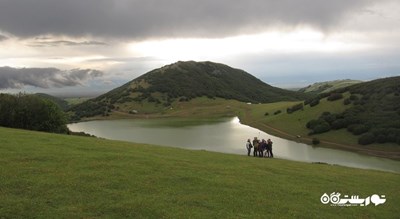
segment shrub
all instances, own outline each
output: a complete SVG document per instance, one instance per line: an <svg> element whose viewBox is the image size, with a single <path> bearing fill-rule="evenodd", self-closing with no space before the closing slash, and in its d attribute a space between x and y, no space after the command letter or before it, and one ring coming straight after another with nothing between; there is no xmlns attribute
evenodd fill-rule
<svg viewBox="0 0 400 219"><path fill-rule="evenodd" d="M311 103L313 99L309 98L304 101L304 105L307 105Z"/></svg>
<svg viewBox="0 0 400 219"><path fill-rule="evenodd" d="M329 101L333 101L338 100L343 98L343 95L340 93L331 93L327 99Z"/></svg>
<svg viewBox="0 0 400 219"><path fill-rule="evenodd" d="M313 107L319 104L320 102L320 100L319 99L315 99L310 102L310 107Z"/></svg>
<svg viewBox="0 0 400 219"><path fill-rule="evenodd" d="M331 114L332 113L326 111L324 112L323 112L321 116L326 116Z"/></svg>
<svg viewBox="0 0 400 219"><path fill-rule="evenodd" d="M329 96L331 94L327 93L320 93L318 96L319 99L325 98Z"/></svg>
<svg viewBox="0 0 400 219"><path fill-rule="evenodd" d="M355 135L359 135L364 133L368 131L369 131L369 127L363 124L353 124L355 125L351 125L351 127L349 127L348 131L352 132Z"/></svg>
<svg viewBox="0 0 400 219"><path fill-rule="evenodd" d="M376 137L376 142L379 143L383 143L387 142L387 139L385 135L381 134Z"/></svg>
<svg viewBox="0 0 400 219"><path fill-rule="evenodd" d="M312 144L315 145L320 144L320 140L317 138L313 138L312 140Z"/></svg>
<svg viewBox="0 0 400 219"><path fill-rule="evenodd" d="M303 103L298 103L300 104L297 104L289 108L287 108L287 113L289 113L289 114L299 110L302 110L304 107Z"/></svg>
<svg viewBox="0 0 400 219"><path fill-rule="evenodd" d="M267 112L263 114L265 115L263 116L268 116L270 114Z"/></svg>
<svg viewBox="0 0 400 219"><path fill-rule="evenodd" d="M324 114L320 116L320 119L322 119L326 121L327 123L332 124L334 120L335 122L336 118L336 115L334 114L332 114L328 113L330 114Z"/></svg>
<svg viewBox="0 0 400 219"><path fill-rule="evenodd" d="M327 132L331 129L330 125L326 122L322 122L320 123L313 128L313 134L317 134Z"/></svg>
<svg viewBox="0 0 400 219"><path fill-rule="evenodd" d="M357 95L352 94L349 98L351 101L355 101L359 99Z"/></svg>
<svg viewBox="0 0 400 219"><path fill-rule="evenodd" d="M344 119L338 119L334 121L333 121L331 125L331 128L336 130L338 129L345 128L347 125L347 121Z"/></svg>
<svg viewBox="0 0 400 219"><path fill-rule="evenodd" d="M347 99L344 99L343 103L344 105L348 105L351 104L351 100L349 98L345 98Z"/></svg>
<svg viewBox="0 0 400 219"><path fill-rule="evenodd" d="M188 102L189 100L190 99L184 96L180 98L179 101L180 102Z"/></svg>
<svg viewBox="0 0 400 219"><path fill-rule="evenodd" d="M319 120L312 119L314 120L309 120L311 121L307 122L306 126L308 129L312 129L316 126L322 122Z"/></svg>
<svg viewBox="0 0 400 219"><path fill-rule="evenodd" d="M375 136L371 133L367 133L363 134L358 140L358 143L362 145L366 145L371 144L375 142Z"/></svg>
<svg viewBox="0 0 400 219"><path fill-rule="evenodd" d="M304 105L306 105L310 104L310 107L313 103L314 105L314 106L318 104L320 100L319 97L314 97L316 98L309 98L304 101Z"/></svg>
<svg viewBox="0 0 400 219"><path fill-rule="evenodd" d="M274 112L274 115L280 114L282 111L280 110L278 110Z"/></svg>

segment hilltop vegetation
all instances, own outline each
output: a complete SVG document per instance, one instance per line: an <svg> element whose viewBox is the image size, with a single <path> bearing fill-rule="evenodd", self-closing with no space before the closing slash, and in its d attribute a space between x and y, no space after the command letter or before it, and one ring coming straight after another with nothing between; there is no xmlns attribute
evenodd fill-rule
<svg viewBox="0 0 400 219"><path fill-rule="evenodd" d="M94 99L72 107L71 111L75 113L76 119L98 115L102 115L106 116L113 110L128 112L135 111L150 113L159 112L169 108L173 102L177 101L182 102L189 101L194 98L204 96L211 99L220 98L231 100L237 100L242 102L261 103L300 100L306 98L304 94L273 87L265 83L242 70L232 68L228 66L221 64L209 62L179 62L156 69L145 74L124 85Z"/></svg>
<svg viewBox="0 0 400 219"><path fill-rule="evenodd" d="M397 218L399 214L400 194L398 187L400 178L399 174L328 165L312 164L276 159L256 159L245 156L179 149L90 138L78 137L0 128L0 161L1 165L0 180L1 195L0 204L0 216L6 218L214 218L263 218L267 217L280 218L302 218L306 216L312 218ZM363 207L335 207L322 204L320 198L323 193L339 192L343 195L358 195L363 199L373 194L386 195L387 202L378 206L371 205Z"/></svg>
<svg viewBox="0 0 400 219"><path fill-rule="evenodd" d="M355 135L359 136L358 143L363 145L375 143L384 143L388 142L400 144L400 77L391 77L358 84L348 87L336 90L328 95L321 95L317 98L322 98L323 96L334 97L333 101L343 98L343 93L350 93L350 96L343 100L343 104L351 106L343 112L337 113L323 112L319 118L312 120L307 123L307 128L313 129L311 134L327 132L331 130L336 130L344 128Z"/></svg>
<svg viewBox="0 0 400 219"><path fill-rule="evenodd" d="M302 88L298 90L299 92L315 94L326 93L331 92L337 89L344 88L355 84L362 83L362 81L356 80L344 79L346 80L338 80L322 82L315 83L304 88Z"/></svg>

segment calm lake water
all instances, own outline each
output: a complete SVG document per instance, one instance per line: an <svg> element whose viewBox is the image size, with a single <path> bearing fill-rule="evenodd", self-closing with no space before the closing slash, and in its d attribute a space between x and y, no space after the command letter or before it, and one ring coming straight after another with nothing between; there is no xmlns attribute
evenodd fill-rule
<svg viewBox="0 0 400 219"><path fill-rule="evenodd" d="M75 132L83 131L102 138L152 144L185 148L189 149L213 151L227 153L241 154L245 155L247 152L245 145L247 139L257 137L260 139L266 139L270 138L273 142L273 153L276 158L308 162L320 162L358 168L373 169L395 172L400 172L400 162L388 159L373 157L350 152L325 148L320 148L279 138L240 123L238 118L232 118L228 119L206 120L182 119L153 119L115 120L95 121L76 123L68 125L69 129Z"/></svg>

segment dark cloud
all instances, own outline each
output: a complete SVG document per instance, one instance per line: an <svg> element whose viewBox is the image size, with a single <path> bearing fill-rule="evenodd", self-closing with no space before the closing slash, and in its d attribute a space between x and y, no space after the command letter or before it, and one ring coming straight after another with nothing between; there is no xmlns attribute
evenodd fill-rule
<svg viewBox="0 0 400 219"><path fill-rule="evenodd" d="M42 88L48 88L55 87L59 88L63 87L81 85L85 81L93 78L102 76L103 72L95 70L89 69L75 69L64 71L54 68L22 68L0 67L0 89L15 88L21 88L25 86L32 86Z"/></svg>
<svg viewBox="0 0 400 219"><path fill-rule="evenodd" d="M196 0L0 0L0 29L20 37L29 37L50 34L57 34L75 36L90 36L130 38L153 37L196 36L222 36L239 32L245 30L249 31L276 25L293 26L301 24L306 24L318 27L328 28L333 27L350 13L361 10L376 0L336 0L332 1L324 0L206 0L200 1Z"/></svg>
<svg viewBox="0 0 400 219"><path fill-rule="evenodd" d="M38 40L40 41L36 41L30 44L29 45L29 46L36 47L49 47L68 46L103 46L108 45L108 44L104 42L94 41L82 41L80 42L63 40L49 41L42 41Z"/></svg>

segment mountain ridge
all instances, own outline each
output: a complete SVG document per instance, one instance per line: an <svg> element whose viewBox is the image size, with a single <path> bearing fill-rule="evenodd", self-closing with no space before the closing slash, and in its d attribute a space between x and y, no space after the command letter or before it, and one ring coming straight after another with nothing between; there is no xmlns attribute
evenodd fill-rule
<svg viewBox="0 0 400 219"><path fill-rule="evenodd" d="M301 88L298 90L299 92L308 93L316 93L314 94L325 93L330 92L340 88L344 88L356 84L364 82L359 80L344 79L342 80L336 80L320 82L314 83L305 87Z"/></svg>

